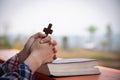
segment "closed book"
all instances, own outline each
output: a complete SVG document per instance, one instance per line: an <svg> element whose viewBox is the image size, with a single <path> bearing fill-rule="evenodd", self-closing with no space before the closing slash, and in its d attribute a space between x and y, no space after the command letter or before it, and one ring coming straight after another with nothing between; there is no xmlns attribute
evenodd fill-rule
<svg viewBox="0 0 120 80"><path fill-rule="evenodd" d="M85 75L100 74L100 72L98 68L95 66L98 66L97 61L96 59L92 59L80 58L66 58L62 59L55 60L51 63L48 63L41 66L37 71L38 72L45 75L50 76L57 76L55 77L59 76L57 77L62 76L70 76Z"/></svg>

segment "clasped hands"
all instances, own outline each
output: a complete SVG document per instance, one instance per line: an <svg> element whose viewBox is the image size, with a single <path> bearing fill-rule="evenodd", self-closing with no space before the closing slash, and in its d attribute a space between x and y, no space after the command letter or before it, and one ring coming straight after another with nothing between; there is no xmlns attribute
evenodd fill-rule
<svg viewBox="0 0 120 80"><path fill-rule="evenodd" d="M50 38L52 37L48 36L46 37L46 34L38 33L37 33L35 34L29 38L24 47L18 54L19 63L23 63L23 62L27 65L28 65L30 69L31 69L33 73L43 64L50 62L51 62L58 57L56 57L57 50L55 46L57 45L56 41ZM43 38L44 36L45 38Z"/></svg>

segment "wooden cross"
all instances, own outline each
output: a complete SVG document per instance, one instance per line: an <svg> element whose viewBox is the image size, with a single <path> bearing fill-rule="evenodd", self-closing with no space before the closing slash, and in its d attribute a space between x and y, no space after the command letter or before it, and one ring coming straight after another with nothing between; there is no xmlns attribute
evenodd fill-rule
<svg viewBox="0 0 120 80"><path fill-rule="evenodd" d="M51 29L52 25L51 22L48 26L48 28L44 28L43 31L43 33L44 31L47 36L49 35L47 34L52 34L53 30Z"/></svg>

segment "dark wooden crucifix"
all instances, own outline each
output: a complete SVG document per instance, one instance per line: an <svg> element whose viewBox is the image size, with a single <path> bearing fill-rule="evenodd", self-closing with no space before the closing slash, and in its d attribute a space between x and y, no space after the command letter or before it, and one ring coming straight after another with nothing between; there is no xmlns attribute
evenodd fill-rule
<svg viewBox="0 0 120 80"><path fill-rule="evenodd" d="M51 22L48 26L48 28L45 28L44 27L43 32L45 32L46 36L48 36L48 34L52 34L53 30L51 29L52 25Z"/></svg>

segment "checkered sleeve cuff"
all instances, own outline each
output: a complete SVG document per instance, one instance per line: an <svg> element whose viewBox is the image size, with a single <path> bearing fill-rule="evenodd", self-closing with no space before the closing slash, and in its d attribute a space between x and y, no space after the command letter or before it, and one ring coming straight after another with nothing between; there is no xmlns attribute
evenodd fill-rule
<svg viewBox="0 0 120 80"><path fill-rule="evenodd" d="M19 63L17 55L16 55L12 57L2 64L2 69L4 73L6 73L11 72L14 68L18 66Z"/></svg>

